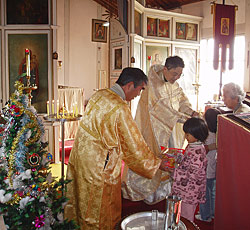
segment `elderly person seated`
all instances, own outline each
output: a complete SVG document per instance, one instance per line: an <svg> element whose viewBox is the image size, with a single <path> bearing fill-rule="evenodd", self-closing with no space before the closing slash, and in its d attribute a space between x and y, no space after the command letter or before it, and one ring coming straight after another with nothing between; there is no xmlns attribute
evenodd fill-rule
<svg viewBox="0 0 250 230"><path fill-rule="evenodd" d="M232 82L231 83L225 84L223 88L223 99L224 103L228 108L233 110L233 113L243 113L250 112L250 107L242 103L245 97L245 93L241 88L240 86Z"/></svg>

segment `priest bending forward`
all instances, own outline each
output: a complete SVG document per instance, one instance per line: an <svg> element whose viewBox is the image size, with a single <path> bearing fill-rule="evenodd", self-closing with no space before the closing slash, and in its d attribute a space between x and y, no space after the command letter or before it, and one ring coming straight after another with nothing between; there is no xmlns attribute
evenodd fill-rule
<svg viewBox="0 0 250 230"><path fill-rule="evenodd" d="M115 85L110 89L106 89L100 90L92 96L87 106L83 119L80 123L70 156L67 172L67 179L72 180L68 185L66 196L70 199L65 207L65 218L71 219L75 219L80 226L82 230L94 229L113 230L121 217L121 172L122 160L136 173L148 178L152 178L159 168L164 170L161 160L151 152L132 117L130 109L125 100L130 101L137 96L146 86L148 80L146 75L140 69L127 67L123 70Z"/></svg>

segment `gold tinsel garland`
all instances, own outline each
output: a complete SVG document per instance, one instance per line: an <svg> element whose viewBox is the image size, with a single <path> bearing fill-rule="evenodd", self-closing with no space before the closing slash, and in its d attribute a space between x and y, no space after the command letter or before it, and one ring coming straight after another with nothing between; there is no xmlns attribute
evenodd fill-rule
<svg viewBox="0 0 250 230"><path fill-rule="evenodd" d="M26 129L30 129L34 128L34 131L36 131L36 134L32 137L27 140L25 144L27 146L31 145L40 139L41 135L41 130L40 130L38 122L35 115L30 111L24 108L23 107L22 103L21 103L16 99L24 94L23 93L24 86L21 82L17 81L16 81L14 86L17 90L17 94L16 92L11 95L10 100L11 100L13 104L17 105L20 110L20 116L24 113L28 115L31 121L29 123L22 127L22 129L18 131L17 135L14 139L13 144L11 147L11 151L10 151L8 163L9 163L8 178L10 182L10 186L12 187L13 185L13 181L12 176L14 172L15 166L14 167L16 149L19 142L21 136L22 136Z"/></svg>

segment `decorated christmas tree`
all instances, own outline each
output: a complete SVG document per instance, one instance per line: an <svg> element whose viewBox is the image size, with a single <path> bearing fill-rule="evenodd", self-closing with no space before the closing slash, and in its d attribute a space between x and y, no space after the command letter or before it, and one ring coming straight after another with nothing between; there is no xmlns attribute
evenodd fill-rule
<svg viewBox="0 0 250 230"><path fill-rule="evenodd" d="M50 162L46 148L47 144L44 140L44 127L42 122L38 116L35 109L29 105L29 101L27 95L23 93L23 84L20 82L15 82L16 91L11 95L10 99L2 110L2 119L4 119L0 127L0 213L3 217L5 225L7 229L23 230L40 229L38 230L63 229L76 229L77 227L73 221L64 220L63 215L63 207L68 199L64 196L66 187L67 181L62 178L58 180L51 175L50 168Z"/></svg>

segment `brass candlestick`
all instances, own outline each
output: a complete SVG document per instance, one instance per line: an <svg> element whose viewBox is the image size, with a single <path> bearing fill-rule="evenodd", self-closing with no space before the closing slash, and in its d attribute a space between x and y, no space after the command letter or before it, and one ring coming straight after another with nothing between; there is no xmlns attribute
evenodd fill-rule
<svg viewBox="0 0 250 230"><path fill-rule="evenodd" d="M27 93L29 101L29 106L31 106L31 100L33 96L31 95L32 91L37 89L38 88L35 83L34 85L33 83L31 86L30 81L31 76L30 73L30 51L29 49L25 49L26 65L26 75L27 83L25 87L23 89L26 95Z"/></svg>
<svg viewBox="0 0 250 230"><path fill-rule="evenodd" d="M201 85L197 82L192 84L195 88L195 93L197 97L196 111L200 110L199 109L199 88Z"/></svg>

